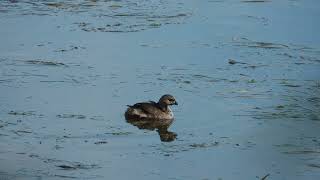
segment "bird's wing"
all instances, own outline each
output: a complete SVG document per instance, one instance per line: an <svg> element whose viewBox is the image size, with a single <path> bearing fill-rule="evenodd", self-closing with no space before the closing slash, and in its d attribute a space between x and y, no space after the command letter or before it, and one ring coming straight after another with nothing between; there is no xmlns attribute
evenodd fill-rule
<svg viewBox="0 0 320 180"><path fill-rule="evenodd" d="M148 101L150 102L145 102L137 103L132 106L129 107L141 109L142 110L146 113L149 114L153 114L154 112L161 111L161 109L159 108L157 103L153 101Z"/></svg>

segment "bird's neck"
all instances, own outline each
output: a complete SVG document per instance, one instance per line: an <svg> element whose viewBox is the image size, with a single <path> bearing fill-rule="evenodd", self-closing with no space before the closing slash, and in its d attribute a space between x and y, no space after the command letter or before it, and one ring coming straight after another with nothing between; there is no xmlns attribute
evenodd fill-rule
<svg viewBox="0 0 320 180"><path fill-rule="evenodd" d="M165 103L158 102L158 105L160 109L164 112L167 112L168 110L168 105L164 104Z"/></svg>

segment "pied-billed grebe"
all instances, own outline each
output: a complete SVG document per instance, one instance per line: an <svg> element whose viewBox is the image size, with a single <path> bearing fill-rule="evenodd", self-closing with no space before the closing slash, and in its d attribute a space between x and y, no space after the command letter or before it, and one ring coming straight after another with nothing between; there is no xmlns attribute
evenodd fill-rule
<svg viewBox="0 0 320 180"><path fill-rule="evenodd" d="M170 108L168 107L171 105L178 105L177 101L175 99L172 95L166 94L161 97L157 103L153 101L137 103L133 105L128 105L128 109L126 110L125 115L126 119L139 118L161 119L174 119L173 114Z"/></svg>

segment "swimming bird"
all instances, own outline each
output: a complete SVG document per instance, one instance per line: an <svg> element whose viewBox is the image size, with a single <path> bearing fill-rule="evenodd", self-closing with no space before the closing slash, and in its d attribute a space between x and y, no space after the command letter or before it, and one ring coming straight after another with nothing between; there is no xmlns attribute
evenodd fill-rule
<svg viewBox="0 0 320 180"><path fill-rule="evenodd" d="M166 94L160 98L158 102L150 101L137 103L133 105L127 105L128 107L125 113L126 120L127 119L172 119L174 118L173 113L169 106L172 105L178 105L177 101L175 99L172 95Z"/></svg>

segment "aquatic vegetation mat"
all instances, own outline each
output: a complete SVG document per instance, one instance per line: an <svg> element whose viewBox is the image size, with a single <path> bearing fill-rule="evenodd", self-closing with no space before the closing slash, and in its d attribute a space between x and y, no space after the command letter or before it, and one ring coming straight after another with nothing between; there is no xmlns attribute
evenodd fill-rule
<svg viewBox="0 0 320 180"><path fill-rule="evenodd" d="M59 16L64 14L68 14L72 17L80 14L88 19L88 21L83 21L73 20L74 28L70 29L71 30L75 28L88 32L135 32L163 26L170 24L177 24L184 23L188 17L192 15L192 11L183 8L183 1L155 0L157 1L139 0L140 1L128 0L113 1L105 0L85 0L75 1L71 0L39 1L35 0L31 1L24 0L20 1L0 1L0 13L4 13L14 15L27 16L25 15L42 16Z"/></svg>

